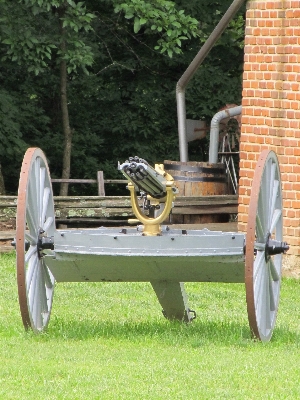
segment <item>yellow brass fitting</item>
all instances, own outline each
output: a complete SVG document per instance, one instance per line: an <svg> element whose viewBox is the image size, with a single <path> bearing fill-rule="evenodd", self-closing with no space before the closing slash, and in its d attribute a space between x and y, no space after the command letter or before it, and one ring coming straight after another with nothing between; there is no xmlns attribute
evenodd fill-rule
<svg viewBox="0 0 300 400"><path fill-rule="evenodd" d="M143 235L146 236L157 236L161 235L161 228L160 224L168 217L172 208L172 204L174 200L175 195L173 191L173 186L172 182L167 182L166 191L166 198L165 207L162 213L158 217L152 218L145 215L139 207L138 200L134 185L132 183L128 183L128 188L130 192L131 203L133 211L136 217L144 226Z"/></svg>

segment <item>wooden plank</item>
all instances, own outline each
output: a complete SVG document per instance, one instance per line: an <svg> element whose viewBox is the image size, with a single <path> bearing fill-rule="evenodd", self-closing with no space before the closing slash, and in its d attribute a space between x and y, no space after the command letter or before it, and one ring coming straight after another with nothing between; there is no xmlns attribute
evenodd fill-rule
<svg viewBox="0 0 300 400"><path fill-rule="evenodd" d="M175 202L174 202L177 207L184 206L182 207L189 206L203 206L218 205L222 206L223 205L238 205L238 202L233 200L223 201L217 201L202 199L204 200L188 200L184 201L178 200L176 198Z"/></svg>
<svg viewBox="0 0 300 400"><path fill-rule="evenodd" d="M15 218L16 216L16 206L12 207L6 207L4 208L0 207L0 221L7 221L12 218Z"/></svg>
<svg viewBox="0 0 300 400"><path fill-rule="evenodd" d="M0 239L1 241L12 240L15 236L15 230L9 230L7 231L0 231Z"/></svg>
<svg viewBox="0 0 300 400"><path fill-rule="evenodd" d="M128 180L120 179L104 179L104 183L117 184L126 184L126 185L128 184Z"/></svg>
<svg viewBox="0 0 300 400"><path fill-rule="evenodd" d="M98 196L55 196L54 199L55 207L87 207L131 207L130 198L129 196L108 196L104 197ZM175 201L175 207L200 206L223 205L238 205L238 201L237 196L206 196L201 198L189 197L177 197ZM12 207L13 208L17 206L17 196L0 196L0 208Z"/></svg>
<svg viewBox="0 0 300 400"><path fill-rule="evenodd" d="M16 207L17 203L17 197L15 196L0 196L0 208L3 207L9 206L14 207Z"/></svg>
<svg viewBox="0 0 300 400"><path fill-rule="evenodd" d="M225 223L215 223L195 224L173 224L169 226L175 229L195 230L199 230L206 229L213 231L232 232L238 232L238 226L237 222L227 222Z"/></svg>
<svg viewBox="0 0 300 400"><path fill-rule="evenodd" d="M176 205L172 210L172 213L175 214L225 214L223 213L231 214L235 214L239 211L237 206L228 205L222 206L218 206L210 205L212 206L202 207L178 207L177 209Z"/></svg>
<svg viewBox="0 0 300 400"><path fill-rule="evenodd" d="M133 213L131 209L124 210L123 208L105 208L107 207L99 208L81 208L61 208L55 210L55 217L59 219L80 217L89 218L108 218L120 216L121 217L133 217Z"/></svg>
<svg viewBox="0 0 300 400"><path fill-rule="evenodd" d="M133 213L129 196L110 196L106 197L100 196L58 196L54 197L55 211L56 218L60 220L70 218L100 218L125 217L133 217ZM205 196L200 198L190 197L179 197L175 200L175 204L172 213L178 215L225 214L236 214L238 211L238 203L237 196ZM0 221L6 221L11 218L15 218L16 213L17 199L15 196L0 196Z"/></svg>
<svg viewBox="0 0 300 400"><path fill-rule="evenodd" d="M10 252L15 251L13 246L12 246L9 244L1 244L0 247L0 253L5 253L3 252L7 253Z"/></svg>
<svg viewBox="0 0 300 400"><path fill-rule="evenodd" d="M102 178L103 176L103 171L98 171L97 175L97 179L58 179L60 178L55 179L51 179L51 182L54 183L64 183L83 184L98 184L99 180L98 179L98 173L100 176L102 172ZM104 179L103 177L102 182L105 184L128 184L128 181L123 179Z"/></svg>
<svg viewBox="0 0 300 400"><path fill-rule="evenodd" d="M83 184L87 183L91 184L93 183L97 183L97 180L95 179L51 179L51 182L54 183L70 183Z"/></svg>
<svg viewBox="0 0 300 400"><path fill-rule="evenodd" d="M236 195L227 195L229 196L224 195L220 196L216 196L206 196L198 197L184 196L180 196L176 197L175 202L176 206L187 205L201 205L222 204L238 204L238 196Z"/></svg>
<svg viewBox="0 0 300 400"><path fill-rule="evenodd" d="M60 219L65 218L83 217L88 218L101 218L118 217L116 216L125 217L133 217L132 209L101 207L103 208L79 208L81 207L73 208L56 208L55 213L56 218ZM192 215L215 214L236 214L238 210L236 206L229 206L225 207L218 207L196 208L189 207L173 208L172 213L178 215Z"/></svg>
<svg viewBox="0 0 300 400"><path fill-rule="evenodd" d="M113 207L120 208L131 208L131 203L129 197L117 198L95 197L97 198L69 198L67 197L63 199L59 197L54 197L55 208L97 208L106 207L115 208Z"/></svg>

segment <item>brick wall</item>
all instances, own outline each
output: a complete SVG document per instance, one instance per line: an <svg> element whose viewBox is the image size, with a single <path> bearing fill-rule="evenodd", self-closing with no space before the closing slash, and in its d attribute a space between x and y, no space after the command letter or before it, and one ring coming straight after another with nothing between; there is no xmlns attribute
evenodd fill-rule
<svg viewBox="0 0 300 400"><path fill-rule="evenodd" d="M284 239L291 245L289 254L300 255L300 90L300 1L278 1L248 0L247 5L247 11L245 41L245 52L243 82L243 108L240 152L239 231L246 231L248 205L250 192L256 161L261 151L266 148L274 150L278 154L282 180L283 196Z"/></svg>

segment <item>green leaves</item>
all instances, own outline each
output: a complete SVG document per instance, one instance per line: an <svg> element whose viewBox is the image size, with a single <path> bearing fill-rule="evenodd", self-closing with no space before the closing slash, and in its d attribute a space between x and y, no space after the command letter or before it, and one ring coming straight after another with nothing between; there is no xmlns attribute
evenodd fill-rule
<svg viewBox="0 0 300 400"><path fill-rule="evenodd" d="M86 11L86 8L83 2L75 3L74 1L68 0L69 6L66 10L65 14L61 18L63 22L63 27L67 29L67 27L76 32L78 32L82 29L87 32L93 30L91 23L95 15Z"/></svg>
<svg viewBox="0 0 300 400"><path fill-rule="evenodd" d="M50 166L53 176L59 177L61 173L63 146L59 87L60 83L58 66L61 60L66 60L68 75L68 103L71 125L74 130L72 149L72 177L93 177L97 170L104 169L106 178L117 177L116 163L132 154L138 154L152 162L161 162L165 159L178 159L178 141L175 91L176 83L220 19L219 9L222 15L233 0L213 2L201 0L176 1L180 6L176 9L172 1L164 8L165 1L150 1L108 0L66 1L67 14L58 16L63 1L44 0L41 7L35 0L20 1L0 0L0 55L7 58L1 63L0 76L0 87L13 97L1 114L0 141L6 155L0 155L8 191L12 193L17 189L19 166L22 156L16 162L16 149L21 154L19 139L28 146L40 146L45 150L51 162ZM187 118L209 120L226 103L239 104L241 93L241 79L243 60L243 19L242 14L233 21L212 50L189 86L186 95ZM189 146L190 160L207 160L207 145L204 139ZM192 34L186 19L189 14L197 19L195 35ZM59 29L61 17L64 23L65 50L60 48L62 36ZM73 186L77 193L83 195L85 188ZM120 8L120 4L127 4L127 12ZM93 10L95 17L91 18L89 10ZM2 121L7 115L5 129ZM8 155L7 149L11 149L14 154ZM135 34L133 25L137 22ZM7 7L7 13L3 6L4 2ZM85 24L86 17L91 19ZM88 76L81 71L89 72Z"/></svg>
<svg viewBox="0 0 300 400"><path fill-rule="evenodd" d="M172 57L173 53L180 54L181 52L181 41L190 39L192 37L198 37L198 21L195 19L185 14L184 10L177 10L174 2L165 0L155 0L150 2L143 0L128 0L125 2L117 3L115 6L115 13L123 13L126 19L134 19L134 23L133 27L134 33L139 33L145 24L144 30L145 34L154 33L158 33L160 37L157 42L157 44L154 48L162 53L167 52L168 56Z"/></svg>
<svg viewBox="0 0 300 400"><path fill-rule="evenodd" d="M87 66L91 66L93 63L93 54L92 49L83 42L78 40L69 43L71 48L66 50L65 53L58 49L57 53L59 57L67 62L67 70L68 74L76 71L80 66L84 71L84 72L88 74Z"/></svg>
<svg viewBox="0 0 300 400"><path fill-rule="evenodd" d="M84 38L85 34L93 29L91 25L92 21L95 17L94 13L87 12L86 7L84 2L76 2L72 0L18 0L19 5L17 10L14 4L8 0L4 0L0 5L1 24L0 33L0 38L5 49L5 53L1 60L9 59L21 65L26 65L29 71L37 75L45 71L48 67L50 62L59 63L61 58L67 61L69 72L75 71L78 68L82 68L87 73L86 67L91 65L93 61L93 53L90 46L86 45ZM58 50L62 39L67 43L67 48L66 52ZM59 21L62 21L64 32L60 32Z"/></svg>
<svg viewBox="0 0 300 400"><path fill-rule="evenodd" d="M0 118L1 122L0 127L0 140L1 144L0 149L0 157L7 156L13 156L17 152L25 149L25 143L22 138L21 128L19 118L20 111L13 96L10 95L7 91L0 89Z"/></svg>
<svg viewBox="0 0 300 400"><path fill-rule="evenodd" d="M8 46L5 54L2 58L3 61L9 59L21 65L25 62L28 66L28 71L32 71L37 75L44 70L47 66L46 59L51 60L52 54L53 49L56 49L56 46L52 44L39 42L37 38L31 36L29 31L26 31L24 37L14 37L8 38L3 40L2 43Z"/></svg>
<svg viewBox="0 0 300 400"><path fill-rule="evenodd" d="M140 20L139 18L135 18L134 21L134 32L137 33L138 33L141 27Z"/></svg>

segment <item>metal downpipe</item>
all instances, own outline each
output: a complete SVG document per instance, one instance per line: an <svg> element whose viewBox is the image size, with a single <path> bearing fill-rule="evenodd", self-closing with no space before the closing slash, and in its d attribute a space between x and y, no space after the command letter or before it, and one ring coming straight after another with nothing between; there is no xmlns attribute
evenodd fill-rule
<svg viewBox="0 0 300 400"><path fill-rule="evenodd" d="M234 0L222 18L191 63L177 83L176 88L177 109L179 142L180 161L184 162L188 161L188 147L186 137L186 118L185 95L185 88L211 49L228 25L245 0Z"/></svg>
<svg viewBox="0 0 300 400"><path fill-rule="evenodd" d="M229 108L221 111L214 115L211 121L210 133L209 156L209 163L217 163L218 161L218 153L219 131L219 127L220 121L226 118L236 116L241 114L242 112L242 106L236 106L238 107Z"/></svg>

